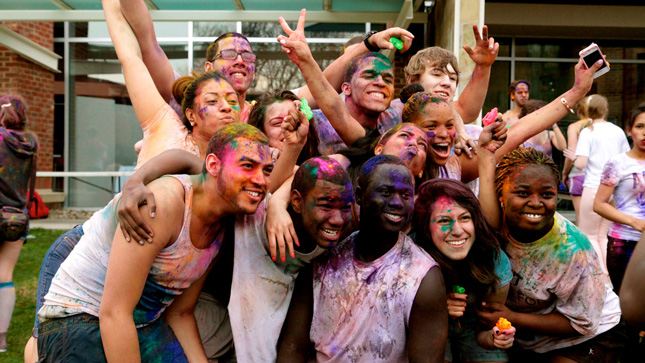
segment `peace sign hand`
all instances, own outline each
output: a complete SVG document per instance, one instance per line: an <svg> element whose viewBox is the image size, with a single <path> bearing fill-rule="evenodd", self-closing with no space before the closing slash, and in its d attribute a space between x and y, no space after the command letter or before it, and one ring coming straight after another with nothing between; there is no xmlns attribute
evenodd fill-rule
<svg viewBox="0 0 645 363"><path fill-rule="evenodd" d="M475 64L481 66L491 66L494 62L497 56L499 49L499 43L495 42L493 37L488 38L488 29L486 25L483 25L481 37L477 25L473 25L474 36L476 41L475 48L471 48L465 44L463 47Z"/></svg>
<svg viewBox="0 0 645 363"><path fill-rule="evenodd" d="M287 36L281 35L277 38L282 47L283 51L288 55L289 59L297 65L311 55L311 52L306 42L306 38L304 34L304 30L306 14L306 9L302 9L298 21L297 25L295 30L292 30L287 23L284 18L280 17L279 22L283 30Z"/></svg>

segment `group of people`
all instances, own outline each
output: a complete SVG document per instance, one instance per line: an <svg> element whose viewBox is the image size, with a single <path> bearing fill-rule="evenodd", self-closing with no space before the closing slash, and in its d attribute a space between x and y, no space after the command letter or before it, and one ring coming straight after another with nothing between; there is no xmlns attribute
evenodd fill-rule
<svg viewBox="0 0 645 363"><path fill-rule="evenodd" d="M127 361L356 362L428 361L439 362L580 362L619 361L634 330L623 322L617 293L627 264L645 226L642 194L645 190L645 105L633 113L628 128L634 147L606 139L621 130L607 121L607 100L599 95L587 96L601 62L588 67L581 60L574 66L575 82L569 90L551 102L530 106L528 81L514 82L510 90L515 107L470 137L467 125L478 118L487 92L491 68L500 46L486 32L474 27L476 46L464 48L475 64L474 74L457 101L453 101L459 80L459 66L453 53L437 46L418 51L405 68L408 85L394 100L394 74L390 60L377 51L394 48L389 39L396 36L408 51L415 35L399 27L366 34L362 42L352 45L323 72L316 63L304 37L305 10L293 30L280 18L284 34L276 39L307 82L301 89L267 91L252 105L245 99L254 77L256 56L247 38L235 32L222 35L209 46L203 74L179 77L157 43L152 22L144 0L102 0L107 25L123 70L128 92L144 135L138 145L137 171L107 206L53 242L40 270L33 335L25 349L25 362ZM607 248L581 226L591 207L580 207L579 228L556 212L561 174L568 186L590 200L596 213L612 221ZM562 174L549 153L552 145L563 151L567 144L556 123L577 106L581 121L569 127L569 161ZM0 279L0 302L4 301L4 282ZM303 99L314 109L309 119Z"/></svg>

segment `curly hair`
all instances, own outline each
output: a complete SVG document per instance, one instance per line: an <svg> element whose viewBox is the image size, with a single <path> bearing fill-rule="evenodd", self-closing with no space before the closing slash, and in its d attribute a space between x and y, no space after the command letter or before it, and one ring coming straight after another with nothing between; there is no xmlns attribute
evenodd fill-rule
<svg viewBox="0 0 645 363"><path fill-rule="evenodd" d="M557 184L560 181L561 175L558 167L552 159L546 154L531 147L527 148L518 148L509 153L504 156L497 166L496 171L495 185L498 198L502 196L505 184L508 182L512 172L518 167L530 165L542 165L548 168Z"/></svg>
<svg viewBox="0 0 645 363"><path fill-rule="evenodd" d="M427 251L440 265L445 279L447 288L455 284L464 285L471 291L475 291L480 299L496 289L499 279L495 272L495 261L500 257L500 245L495 232L486 221L477 198L470 189L461 182L449 179L441 178L424 182L419 188L413 216L413 227L416 233L416 243ZM451 260L442 254L433 243L430 231L431 216L435 201L442 197L448 197L467 210L471 215L476 233L475 240L466 258L460 261Z"/></svg>

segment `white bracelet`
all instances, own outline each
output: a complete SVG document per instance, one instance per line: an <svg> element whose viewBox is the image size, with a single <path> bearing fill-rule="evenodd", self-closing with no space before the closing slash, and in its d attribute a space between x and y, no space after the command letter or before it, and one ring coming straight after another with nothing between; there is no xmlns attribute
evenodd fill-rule
<svg viewBox="0 0 645 363"><path fill-rule="evenodd" d="M563 96L560 100L561 102L566 108L570 113L575 114L575 112L570 106L566 99Z"/></svg>

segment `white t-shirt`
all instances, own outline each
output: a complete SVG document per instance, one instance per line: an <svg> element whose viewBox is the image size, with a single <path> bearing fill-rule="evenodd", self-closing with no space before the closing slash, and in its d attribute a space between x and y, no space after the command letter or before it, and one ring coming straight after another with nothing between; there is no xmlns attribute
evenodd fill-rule
<svg viewBox="0 0 645 363"><path fill-rule="evenodd" d="M611 158L605 165L601 178L601 184L615 187L613 195L616 209L623 213L641 220L645 220L645 160L637 160L628 156L625 152ZM643 234L628 225L617 223L613 223L608 234L614 238L633 241L638 241Z"/></svg>
<svg viewBox="0 0 645 363"><path fill-rule="evenodd" d="M576 150L576 156L584 156L589 158L585 170L585 180L583 186L597 188L600 183L600 177L605 163L612 157L618 154L626 152L630 150L624 131L617 126L609 122L593 123L593 131L590 126L582 130L580 134Z"/></svg>
<svg viewBox="0 0 645 363"><path fill-rule="evenodd" d="M301 254L296 251L295 258L287 257L286 262L277 261L273 262L269 253L268 240L265 224L266 216L266 199L259 206L255 214L237 217L235 227L235 239L234 266L231 293L228 309L234 338L237 360L241 362L275 362L277 358L276 346L289 306L297 275L300 269L326 250L317 246L310 254Z"/></svg>

